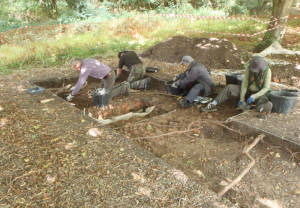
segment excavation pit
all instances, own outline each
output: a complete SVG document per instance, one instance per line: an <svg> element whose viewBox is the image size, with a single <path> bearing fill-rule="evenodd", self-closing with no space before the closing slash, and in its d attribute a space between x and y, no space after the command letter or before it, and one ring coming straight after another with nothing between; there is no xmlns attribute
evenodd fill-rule
<svg viewBox="0 0 300 208"><path fill-rule="evenodd" d="M250 131L245 135L234 127L230 128L224 125L223 121L238 116L242 112L235 109L237 100L231 100L219 106L218 111L211 113L201 113L198 106L183 109L179 107L177 98L168 94L164 90L163 82L153 78L153 89L146 91L132 91L129 96L120 96L113 99L110 104L116 108L127 103L127 108L122 113L145 111L147 107L155 106L155 110L145 117L137 117L113 123L107 126L165 161L173 167L182 171L191 179L205 185L210 189L217 192L223 187L219 184L227 178L234 179L239 173L243 171L249 162L247 158L241 154L241 150L246 144L251 142L248 136L255 133ZM256 160L256 164L240 183L232 189L224 196L241 207L253 207L256 202L255 197L259 196L277 200L290 207L295 207L299 202L296 192L299 184L292 181L299 181L300 171L298 167L298 155L291 156L285 149L274 146L265 141L256 146L250 153ZM92 98L88 96L89 92L94 89L95 85L101 85L97 80L89 79L88 83L72 101L81 112L85 109L85 114L92 113L94 118L98 119L95 113L98 109L94 108ZM51 92L56 93L60 88L69 84L74 85L78 78L71 78L45 82L34 83L42 87L48 88ZM64 99L70 92L64 92L56 94ZM274 174L274 167L276 167L276 174ZM119 114L110 114L115 117ZM286 193L290 193L287 197Z"/></svg>

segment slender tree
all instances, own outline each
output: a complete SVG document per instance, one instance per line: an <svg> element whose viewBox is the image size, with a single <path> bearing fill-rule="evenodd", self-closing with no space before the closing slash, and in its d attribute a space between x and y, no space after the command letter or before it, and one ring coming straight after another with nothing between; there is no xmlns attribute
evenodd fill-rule
<svg viewBox="0 0 300 208"><path fill-rule="evenodd" d="M272 15L270 22L268 26L268 30L269 30L265 35L262 42L258 45L256 46L255 51L256 52L260 52L268 47L274 43L279 44L280 44L282 38L285 32L285 28L287 21L287 17L288 17L293 0L273 0Z"/></svg>
<svg viewBox="0 0 300 208"><path fill-rule="evenodd" d="M79 0L66 0L66 2L69 8L73 9L77 8L77 4L79 3Z"/></svg>
<svg viewBox="0 0 300 208"><path fill-rule="evenodd" d="M57 4L57 0L36 0L42 7L47 13L51 18L53 18L57 17L58 13Z"/></svg>

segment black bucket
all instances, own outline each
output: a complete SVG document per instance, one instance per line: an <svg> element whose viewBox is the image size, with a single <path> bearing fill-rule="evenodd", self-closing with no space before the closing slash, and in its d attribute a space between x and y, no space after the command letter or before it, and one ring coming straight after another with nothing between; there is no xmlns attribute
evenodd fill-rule
<svg viewBox="0 0 300 208"><path fill-rule="evenodd" d="M284 113L285 114L289 113L292 108L294 107L297 102L299 92L297 91L299 90L293 90L283 89L285 90L276 91L272 91L270 94L270 99L273 105L273 106L272 112L280 113Z"/></svg>
<svg viewBox="0 0 300 208"><path fill-rule="evenodd" d="M94 106L99 107L107 106L109 103L110 94L109 90L102 88L97 88L99 89L95 89L92 94L93 98L93 100Z"/></svg>
<svg viewBox="0 0 300 208"><path fill-rule="evenodd" d="M226 80L226 85L232 84L237 85L241 85L243 79L243 75L240 73L227 73L225 74Z"/></svg>

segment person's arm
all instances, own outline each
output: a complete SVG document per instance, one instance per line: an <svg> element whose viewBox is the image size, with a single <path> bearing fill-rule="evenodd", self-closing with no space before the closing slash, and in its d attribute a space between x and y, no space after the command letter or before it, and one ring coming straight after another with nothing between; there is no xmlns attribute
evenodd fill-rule
<svg viewBox="0 0 300 208"><path fill-rule="evenodd" d="M240 101L243 102L245 102L245 97L247 92L249 79L249 70L247 67L245 73L241 86Z"/></svg>
<svg viewBox="0 0 300 208"><path fill-rule="evenodd" d="M84 83L85 83L87 79L89 74L88 75L88 70L86 68L82 68L80 72L80 75L78 80L71 94L73 96L77 94L81 88Z"/></svg>
<svg viewBox="0 0 300 208"><path fill-rule="evenodd" d="M262 95L266 94L270 89L271 85L271 71L269 68L265 78L264 83L264 85L262 89L256 93L250 96L254 98L255 101L258 97L264 96Z"/></svg>
<svg viewBox="0 0 300 208"><path fill-rule="evenodd" d="M119 61L119 65L117 71L117 76L118 78L121 74L123 69L122 69L125 63L124 55L120 57Z"/></svg>
<svg viewBox="0 0 300 208"><path fill-rule="evenodd" d="M198 76L198 72L197 74L196 70L191 69L187 74L186 72L186 76L183 79L179 81L179 87L183 89L187 87L187 85L197 80Z"/></svg>

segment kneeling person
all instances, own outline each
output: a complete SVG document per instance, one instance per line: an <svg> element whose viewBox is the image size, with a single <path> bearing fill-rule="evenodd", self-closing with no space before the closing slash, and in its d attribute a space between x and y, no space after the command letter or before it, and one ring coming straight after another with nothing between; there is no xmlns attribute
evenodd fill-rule
<svg viewBox="0 0 300 208"><path fill-rule="evenodd" d="M74 59L71 61L71 65L75 70L80 72L80 75L78 80L75 86L71 89L73 91L66 97L67 101L71 101L74 97L79 91L88 78L90 76L97 79L102 80L101 83L102 88L104 88L109 91L111 91L115 82L115 74L114 70L110 70L112 69L106 65L95 59L88 58L83 60L79 59Z"/></svg>
<svg viewBox="0 0 300 208"><path fill-rule="evenodd" d="M206 97L212 94L212 92L214 88L215 87L209 72L208 71L205 67L205 66L195 61L194 60L191 56L184 56L182 59L181 64L185 65L187 66L187 70L183 73L178 75L173 79L174 82L171 87L178 88L181 90L186 91L186 96L181 100L180 101L180 105L183 107L189 107L193 105L194 101L197 97L199 95Z"/></svg>
<svg viewBox="0 0 300 208"><path fill-rule="evenodd" d="M151 84L151 78L144 78L145 76L146 70L142 62L135 52L133 51L128 51L124 50L118 53L119 60L119 64L117 72L117 77L119 77L120 76L123 69L124 65L128 68L130 72L128 77L127 80L130 84L130 88L132 89L136 89L140 90L149 89Z"/></svg>
<svg viewBox="0 0 300 208"><path fill-rule="evenodd" d="M237 106L243 110L249 109L251 104L255 103L257 111L261 112L270 113L272 109L273 105L268 98L268 94L271 90L271 71L266 61L262 57L258 56L254 56L250 61L250 62L245 65L246 69L244 79L243 77L242 86L230 84L225 87L214 100L201 110L205 112L217 111L216 106L226 101L231 97L236 97L240 96L240 100ZM248 98L246 102L246 97Z"/></svg>

